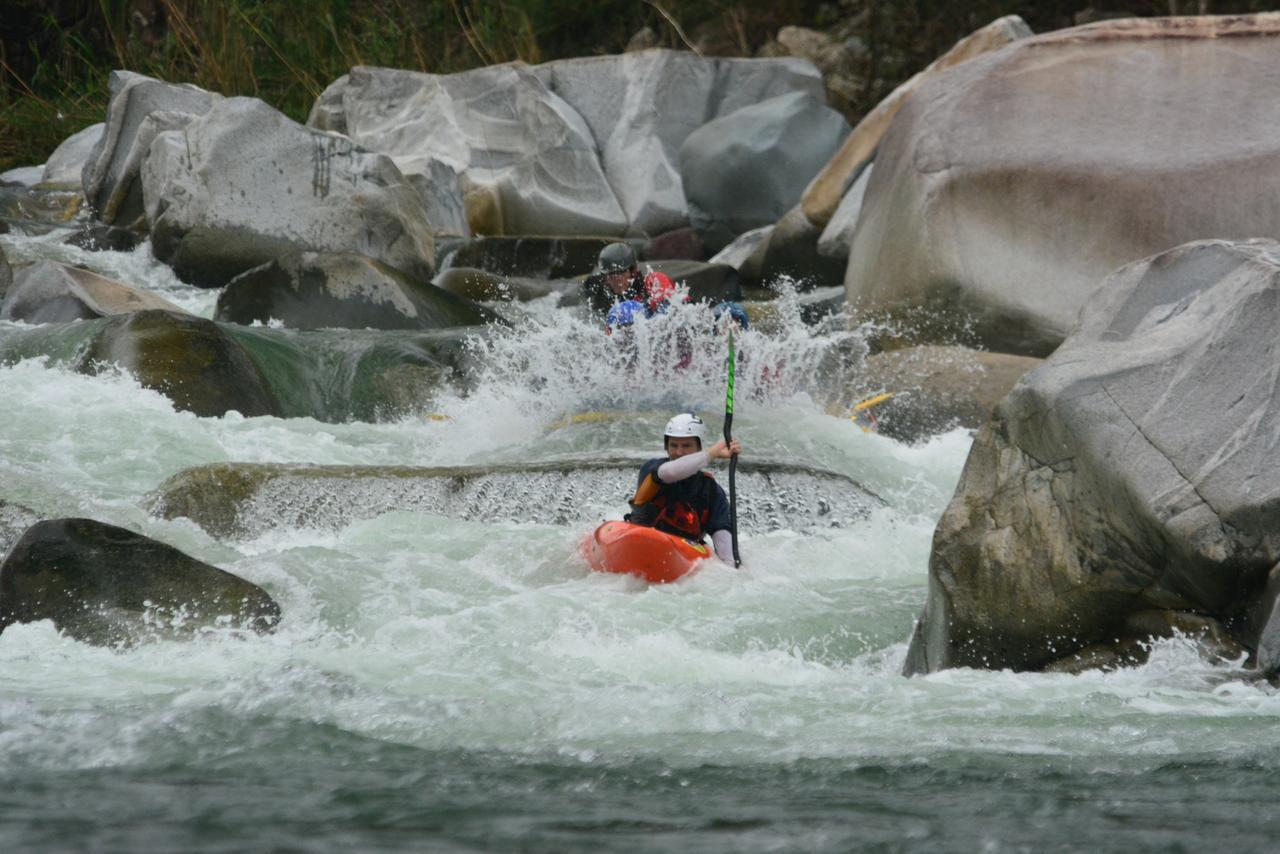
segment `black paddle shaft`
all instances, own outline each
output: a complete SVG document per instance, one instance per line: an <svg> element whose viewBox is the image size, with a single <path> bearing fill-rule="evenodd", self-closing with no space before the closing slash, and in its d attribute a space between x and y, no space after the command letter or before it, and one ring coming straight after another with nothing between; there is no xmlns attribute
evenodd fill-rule
<svg viewBox="0 0 1280 854"><path fill-rule="evenodd" d="M738 454L732 454L729 463L729 493L730 515L730 529L733 555L735 567L741 567L741 562L738 541L737 507L736 494L736 470L738 459ZM724 437L726 444L732 445L732 412L728 411L725 416L724 429Z"/></svg>

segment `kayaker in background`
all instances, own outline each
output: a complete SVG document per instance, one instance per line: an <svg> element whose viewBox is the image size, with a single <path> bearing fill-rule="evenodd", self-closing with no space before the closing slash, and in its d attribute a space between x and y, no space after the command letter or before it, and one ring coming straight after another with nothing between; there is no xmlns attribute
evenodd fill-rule
<svg viewBox="0 0 1280 854"><path fill-rule="evenodd" d="M741 452L741 444L736 438L729 444L721 441L704 450L703 441L706 435L706 426L702 419L692 413L681 413L669 420L664 431L664 446L668 457L648 460L640 469L636 491L630 502L631 512L624 518L632 523L654 527L661 531L699 542L710 534L717 557L733 565L730 506L724 490L704 468L714 459L726 459Z"/></svg>
<svg viewBox="0 0 1280 854"><path fill-rule="evenodd" d="M635 315L650 316L665 311L676 287L674 281L664 273L653 271L642 274L634 250L627 243L615 242L605 246L599 254L596 271L583 281L584 294L589 305L598 313L605 314L620 306L627 306L624 317L610 318L606 329L610 330L616 325L628 325Z"/></svg>

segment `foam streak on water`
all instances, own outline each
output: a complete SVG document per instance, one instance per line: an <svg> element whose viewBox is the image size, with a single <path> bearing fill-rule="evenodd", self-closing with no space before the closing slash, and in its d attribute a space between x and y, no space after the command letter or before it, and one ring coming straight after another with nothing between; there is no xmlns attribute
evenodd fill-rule
<svg viewBox="0 0 1280 854"><path fill-rule="evenodd" d="M575 549L591 524L555 525L535 500L511 506L508 518L480 522L397 509L335 529L269 527L244 540L218 541L186 520L155 520L141 508L147 493L180 468L221 461L444 465L658 452L660 428L675 407L695 406L717 425L723 402L724 356L715 337L680 371L671 367L681 339L711 320L698 308L637 327L630 348L550 301L526 307L514 331L474 344L485 368L470 393L444 392L430 404L439 417L374 424L188 415L125 375L86 377L35 359L0 367L0 496L50 516L86 515L135 528L267 587L285 610L280 632L264 638L221 636L106 651L60 637L48 623L14 626L0 635L0 840L2 850L855 850L1163 850L1205 842L1261 850L1280 828L1268 808L1280 759L1280 700L1271 689L1239 680L1235 667L1203 663L1188 643L1166 641L1140 669L1075 676L954 671L908 680L899 675L906 640L925 598L929 539L962 467L971 438L959 431L911 448L868 433L824 408L823 388L856 372L857 334L781 321L776 331L745 333L735 426L749 453L848 474L888 501L863 522L809 535L781 529L744 537L742 571L719 566L666 588L589 572Z"/></svg>

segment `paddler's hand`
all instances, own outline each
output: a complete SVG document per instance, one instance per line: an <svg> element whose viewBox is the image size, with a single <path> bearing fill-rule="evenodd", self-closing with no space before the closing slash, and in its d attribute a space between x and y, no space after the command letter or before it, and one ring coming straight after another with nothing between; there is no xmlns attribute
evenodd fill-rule
<svg viewBox="0 0 1280 854"><path fill-rule="evenodd" d="M741 452L742 447L739 440L734 439L728 445L722 440L708 448L708 454L711 459L726 459Z"/></svg>

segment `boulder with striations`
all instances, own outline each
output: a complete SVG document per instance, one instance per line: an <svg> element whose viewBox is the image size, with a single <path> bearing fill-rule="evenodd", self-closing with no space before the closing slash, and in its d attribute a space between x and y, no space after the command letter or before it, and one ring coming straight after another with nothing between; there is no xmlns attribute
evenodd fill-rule
<svg viewBox="0 0 1280 854"><path fill-rule="evenodd" d="M657 235L689 224L689 213L680 150L690 135L709 122L783 95L807 94L821 102L824 90L820 73L808 62L797 58L755 59L698 56L688 51L655 49L627 54L559 60L534 67L550 88L583 116L598 146L601 165L624 213L629 234Z"/></svg>
<svg viewBox="0 0 1280 854"><path fill-rule="evenodd" d="M595 143L581 116L526 66L515 62L443 76L396 69L357 67L324 90L308 121L312 127L342 132L363 147L389 155L409 176L419 176L419 187L432 182L426 165L438 160L460 175L470 229L483 234L621 234L626 222L599 164Z"/></svg>
<svg viewBox="0 0 1280 854"><path fill-rule="evenodd" d="M680 147L689 134L710 120L774 97L801 91L822 97L822 80L816 69L805 60L704 58L685 51L649 50L629 54L559 60L536 66L513 63L444 76L392 69L359 67L331 85L314 105L310 125L347 134L357 143L392 156L408 176L425 175L421 164L440 159L459 173L470 227L481 234L656 235L689 224L679 161Z"/></svg>
<svg viewBox="0 0 1280 854"><path fill-rule="evenodd" d="M257 99L228 97L180 129L159 135L143 165L142 182L155 255L172 266L181 279L201 286L220 287L242 272L296 251L357 252L411 276L429 280L434 272L434 243L422 199L387 156L363 150L344 137L303 127Z"/></svg>
<svg viewBox="0 0 1280 854"><path fill-rule="evenodd" d="M1280 13L1245 16L1135 19L1102 22L1022 39L927 80L906 102L880 145L852 245L845 280L850 301L870 311L893 314L923 308L968 324L986 349L1043 356L1061 342L1100 279L1119 266L1192 240L1280 234L1280 101L1270 96L1280 85L1280 64L1274 62Z"/></svg>
<svg viewBox="0 0 1280 854"><path fill-rule="evenodd" d="M1222 621L1248 649L1257 649L1272 609L1266 581L1280 554L1280 459L1275 452L1275 425L1280 422L1280 350L1273 331L1280 325L1280 242L1197 241L1127 266L1108 278L1085 305L1078 330L1041 366L1024 376L975 439L954 497L937 525L930 562L928 600L907 658L909 674L960 666L1035 670L1092 645L1131 639L1133 615L1148 610L1191 612Z"/></svg>
<svg viewBox="0 0 1280 854"><path fill-rule="evenodd" d="M132 72L116 70L109 77L110 98L105 125L82 166L81 183L84 195L96 218L105 223L129 227L141 224L143 217L143 192L138 177L151 145L160 133L183 126L193 118L208 111L222 97L188 84L171 84Z"/></svg>

